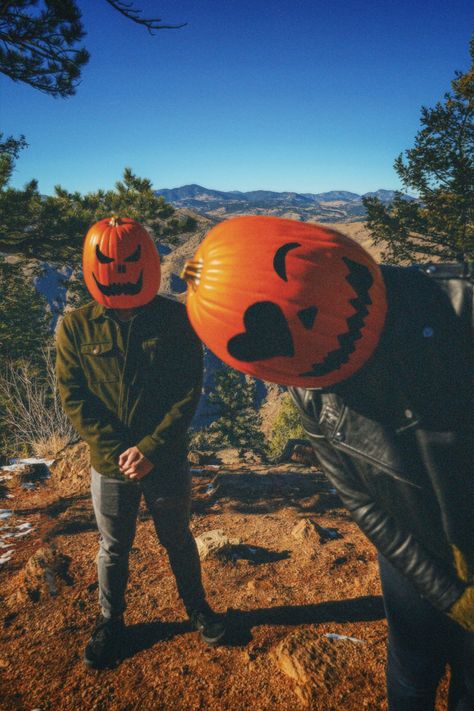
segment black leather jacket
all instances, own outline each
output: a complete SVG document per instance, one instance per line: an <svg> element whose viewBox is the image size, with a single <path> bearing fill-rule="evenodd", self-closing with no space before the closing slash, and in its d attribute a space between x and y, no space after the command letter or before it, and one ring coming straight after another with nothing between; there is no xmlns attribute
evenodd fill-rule
<svg viewBox="0 0 474 711"><path fill-rule="evenodd" d="M472 265L429 265L414 268L382 267L388 297L388 317L379 345L373 357L355 376L330 389L289 388L300 411L303 423L323 468L357 523L382 554L437 608L446 611L466 588L456 571L454 556L456 550L474 572L474 438L473 415L473 300Z"/></svg>

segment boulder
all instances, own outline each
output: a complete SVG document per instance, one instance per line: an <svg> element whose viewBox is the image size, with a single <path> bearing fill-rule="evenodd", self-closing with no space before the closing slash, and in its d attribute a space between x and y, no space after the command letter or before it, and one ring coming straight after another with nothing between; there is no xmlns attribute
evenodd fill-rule
<svg viewBox="0 0 474 711"><path fill-rule="evenodd" d="M216 455L213 451L204 450L190 450L188 454L188 460L189 464L194 465L204 465L213 463L217 462Z"/></svg>
<svg viewBox="0 0 474 711"><path fill-rule="evenodd" d="M226 559L232 557L232 548L235 546L240 546L242 543L241 539L233 538L229 538L222 529L215 529L202 534L195 539L196 541L199 556L201 560L208 558Z"/></svg>
<svg viewBox="0 0 474 711"><path fill-rule="evenodd" d="M242 458L240 450L236 448L226 448L228 449L223 449L216 452L216 457L219 462L225 465L238 465L242 463Z"/></svg>
<svg viewBox="0 0 474 711"><path fill-rule="evenodd" d="M71 559L57 550L54 546L43 546L36 551L27 562L22 571L18 574L14 593L8 599L9 605L14 607L16 603L23 603L29 601L38 602L44 598L58 595L65 584L73 584L68 572Z"/></svg>
<svg viewBox="0 0 474 711"><path fill-rule="evenodd" d="M339 686L341 677L351 678L350 671L363 664L365 652L363 643L351 638L337 635L331 636L321 635L313 629L300 629L290 634L277 645L272 652L272 656L279 669L293 681L295 692L303 706L313 709L318 707L318 697L322 694L331 695L333 689ZM344 708L337 704L336 698L334 708Z"/></svg>
<svg viewBox="0 0 474 711"><path fill-rule="evenodd" d="M308 518L303 518L294 527L291 532L292 536L300 540L313 544L317 543L322 544L327 543L328 541L340 539L342 536L338 530L334 528L328 528L320 526L316 521Z"/></svg>
<svg viewBox="0 0 474 711"><path fill-rule="evenodd" d="M318 461L315 453L311 445L307 440L299 439L289 439L286 444L278 460L279 463L292 462L303 464L307 466L318 466Z"/></svg>

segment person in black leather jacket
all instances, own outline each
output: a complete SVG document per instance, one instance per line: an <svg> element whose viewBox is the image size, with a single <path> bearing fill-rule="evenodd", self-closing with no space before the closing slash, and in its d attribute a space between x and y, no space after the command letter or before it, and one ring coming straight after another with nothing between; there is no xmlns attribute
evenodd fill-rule
<svg viewBox="0 0 474 711"><path fill-rule="evenodd" d="M432 265L410 268L381 266L386 289L388 305L386 324L375 353L354 376L326 389L289 388L323 469L358 525L378 549L383 593L389 627L387 680L389 711L428 711L434 708L435 692L448 662L451 667L449 710L463 711L474 710L474 531L473 300L472 265Z"/></svg>
<svg viewBox="0 0 474 711"><path fill-rule="evenodd" d="M452 669L449 710L474 711L474 389L473 265L431 265L405 268L376 265L360 246L331 228L267 216L247 216L224 221L212 229L182 272L189 286L187 304L190 321L203 341L228 364L253 376L288 385L301 414L302 421L323 468L357 523L379 550L383 593L389 628L387 681L390 711L428 711L433 708L437 686L448 661ZM353 311L339 311L349 303Z"/></svg>

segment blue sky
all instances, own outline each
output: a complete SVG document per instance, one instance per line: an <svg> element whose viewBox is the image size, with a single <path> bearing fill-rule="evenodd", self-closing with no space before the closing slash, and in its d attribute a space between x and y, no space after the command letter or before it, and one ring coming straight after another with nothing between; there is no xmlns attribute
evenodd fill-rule
<svg viewBox="0 0 474 711"><path fill-rule="evenodd" d="M392 165L395 157L414 142L422 105L433 106L449 88L456 69L466 70L469 64L468 46L474 22L473 0L366 0L263 0L135 0L145 14L161 17L164 23L189 23L180 30L158 32L154 37L114 12L103 0L79 0L87 33L85 43L92 56L75 97L56 100L0 75L0 127L5 134L25 134L30 147L22 153L12 183L18 187L35 176L43 193L51 193L55 184L80 192L112 187L127 165L158 188L195 183L221 190L269 189L312 192L341 189L362 193L380 188L400 187Z"/></svg>

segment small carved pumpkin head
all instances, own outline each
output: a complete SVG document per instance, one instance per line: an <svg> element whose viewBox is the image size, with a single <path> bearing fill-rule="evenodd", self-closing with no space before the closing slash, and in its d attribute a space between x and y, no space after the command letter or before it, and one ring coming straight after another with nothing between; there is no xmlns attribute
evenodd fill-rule
<svg viewBox="0 0 474 711"><path fill-rule="evenodd" d="M187 305L190 321L199 336L217 356L234 368L262 379L282 384L305 387L326 387L348 378L366 362L376 347L383 327L386 311L385 289L380 270L369 254L354 241L334 230L315 225L271 217L251 217L232 218L219 224L210 231L199 247L193 259L186 264L183 274L188 283Z"/></svg>
<svg viewBox="0 0 474 711"><path fill-rule="evenodd" d="M83 252L83 270L86 286L94 299L108 308L128 309L144 305L153 299L159 289L160 281L160 258L155 245L148 232L138 223L131 219L114 217L99 221L92 226L85 237Z"/></svg>

